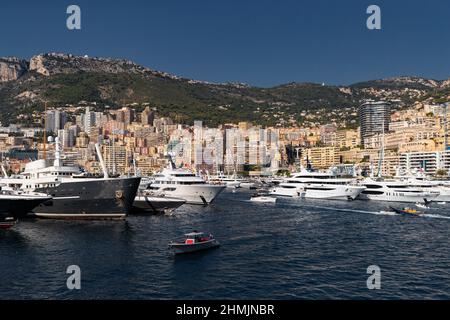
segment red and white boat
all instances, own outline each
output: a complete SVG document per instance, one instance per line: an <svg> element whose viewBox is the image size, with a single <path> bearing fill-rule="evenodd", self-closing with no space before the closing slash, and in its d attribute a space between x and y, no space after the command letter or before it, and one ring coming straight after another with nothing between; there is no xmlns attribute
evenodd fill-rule
<svg viewBox="0 0 450 320"><path fill-rule="evenodd" d="M17 219L16 219L12 217L7 217L5 218L0 218L0 229L9 229L13 227L17 222Z"/></svg>
<svg viewBox="0 0 450 320"><path fill-rule="evenodd" d="M180 243L172 242L168 245L174 252L176 254L190 253L199 251L204 250L215 248L220 246L220 243L216 240L212 234L208 234L201 232L194 232L185 234L185 238L184 242L178 242Z"/></svg>

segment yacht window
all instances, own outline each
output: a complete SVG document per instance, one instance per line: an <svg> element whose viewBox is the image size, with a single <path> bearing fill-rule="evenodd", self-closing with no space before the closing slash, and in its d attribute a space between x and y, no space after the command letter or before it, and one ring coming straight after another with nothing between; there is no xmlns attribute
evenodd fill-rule
<svg viewBox="0 0 450 320"><path fill-rule="evenodd" d="M366 187L372 189L379 189L384 187L380 185L377 185L365 184Z"/></svg>
<svg viewBox="0 0 450 320"><path fill-rule="evenodd" d="M375 191L369 190L365 190L361 192L364 194L373 195L381 195L385 192L381 191Z"/></svg>
<svg viewBox="0 0 450 320"><path fill-rule="evenodd" d="M172 176L179 177L196 177L196 175L194 174L172 174Z"/></svg>

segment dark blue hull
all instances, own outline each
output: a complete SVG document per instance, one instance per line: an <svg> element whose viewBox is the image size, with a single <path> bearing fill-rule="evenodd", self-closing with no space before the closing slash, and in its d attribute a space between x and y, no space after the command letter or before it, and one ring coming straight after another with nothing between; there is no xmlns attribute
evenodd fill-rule
<svg viewBox="0 0 450 320"><path fill-rule="evenodd" d="M66 219L121 219L131 212L132 207L140 182L140 177L133 177L131 178L97 179L92 179L86 180L81 178L70 182L65 182L55 187L49 188L43 188L36 191L47 193L54 198L41 204L33 210L36 216L45 218Z"/></svg>

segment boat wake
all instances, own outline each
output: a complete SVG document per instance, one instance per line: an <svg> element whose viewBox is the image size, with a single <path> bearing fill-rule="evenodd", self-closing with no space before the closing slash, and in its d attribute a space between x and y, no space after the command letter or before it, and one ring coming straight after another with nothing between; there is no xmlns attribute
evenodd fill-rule
<svg viewBox="0 0 450 320"><path fill-rule="evenodd" d="M307 207L311 208L327 210L333 211L344 212L363 213L378 215L398 215L394 212L388 211L371 211L361 210L342 208L330 207L322 206L318 206L306 205L302 207Z"/></svg>
<svg viewBox="0 0 450 320"><path fill-rule="evenodd" d="M450 219L450 216L444 216L437 214L425 214L427 213L423 214L422 213L421 217L433 218L444 219Z"/></svg>
<svg viewBox="0 0 450 320"><path fill-rule="evenodd" d="M316 209L320 209L332 211L344 212L363 213L368 214L379 215L400 216L400 214L398 214L392 211L372 211L360 210L341 208L331 207L321 206L305 205L301 207L307 207ZM425 213L419 216L422 217L429 218L446 219L450 219L450 216L445 216L437 214L429 214Z"/></svg>

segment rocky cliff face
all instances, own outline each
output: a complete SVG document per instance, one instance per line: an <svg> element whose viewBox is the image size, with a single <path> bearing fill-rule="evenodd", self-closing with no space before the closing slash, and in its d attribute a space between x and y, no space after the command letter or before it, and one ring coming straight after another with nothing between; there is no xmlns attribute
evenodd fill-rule
<svg viewBox="0 0 450 320"><path fill-rule="evenodd" d="M28 63L24 60L20 60L16 58L0 58L0 83L3 83L16 80L28 71Z"/></svg>
<svg viewBox="0 0 450 320"><path fill-rule="evenodd" d="M58 74L69 74L83 72L105 73L112 74L128 73L129 74L138 74L176 78L175 77L165 73L152 70L141 66L133 62L127 60L123 60L82 56L75 56L71 54L50 53L33 56L30 61L30 71L34 71L42 75L47 76Z"/></svg>

